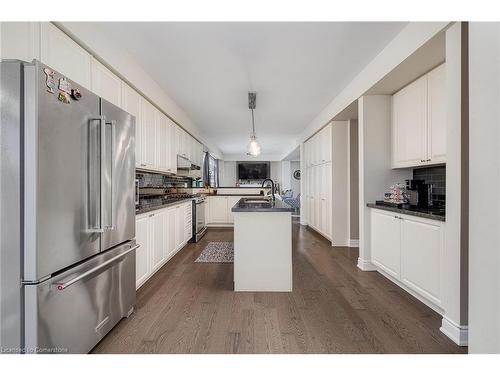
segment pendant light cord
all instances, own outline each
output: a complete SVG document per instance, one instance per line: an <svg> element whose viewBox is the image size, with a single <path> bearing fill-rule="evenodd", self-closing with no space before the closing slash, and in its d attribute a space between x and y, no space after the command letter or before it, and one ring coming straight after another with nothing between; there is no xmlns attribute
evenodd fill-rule
<svg viewBox="0 0 500 375"><path fill-rule="evenodd" d="M255 132L254 117L254 110L252 107L251 111L252 117L252 132L253 132L252 134L255 138Z"/></svg>

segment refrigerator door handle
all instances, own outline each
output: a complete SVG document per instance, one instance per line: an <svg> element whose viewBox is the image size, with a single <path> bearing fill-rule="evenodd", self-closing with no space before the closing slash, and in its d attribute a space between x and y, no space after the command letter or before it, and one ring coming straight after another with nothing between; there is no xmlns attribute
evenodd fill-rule
<svg viewBox="0 0 500 375"><path fill-rule="evenodd" d="M104 227L107 230L115 230L114 224L115 220L114 219L114 160L115 154L114 156L115 150L115 133L116 121L113 120L109 122L105 122L105 125L110 125L111 135L110 133L111 139L111 143L110 141L111 146L110 151L111 153L110 158L111 162L110 179L110 211L108 216L110 220L109 224Z"/></svg>
<svg viewBox="0 0 500 375"><path fill-rule="evenodd" d="M89 270L79 275L68 281L58 282L52 284L56 286L57 290L63 291L65 289L77 282L97 272L108 265L117 261L136 249L141 245L137 244L120 254L104 262L96 267Z"/></svg>
<svg viewBox="0 0 500 375"><path fill-rule="evenodd" d="M103 158L105 147L104 123L105 119L102 115L97 118L90 119L90 122L97 121L99 122L99 199L95 200L99 202L99 207L98 212L99 220L98 218L99 224L89 228L89 232L94 233L104 233L103 219L104 205L103 206L104 199L103 194L104 172L103 165L104 167ZM91 190L90 185L90 177L89 180L89 191Z"/></svg>

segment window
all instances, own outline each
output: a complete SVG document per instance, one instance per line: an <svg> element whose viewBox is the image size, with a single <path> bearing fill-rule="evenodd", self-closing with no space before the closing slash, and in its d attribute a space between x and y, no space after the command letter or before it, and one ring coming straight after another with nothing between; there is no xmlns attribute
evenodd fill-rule
<svg viewBox="0 0 500 375"><path fill-rule="evenodd" d="M207 152L205 155L205 160L204 164L205 164L204 168L205 172L205 184L207 184L211 187L218 187L219 183L219 179L218 160L213 157Z"/></svg>

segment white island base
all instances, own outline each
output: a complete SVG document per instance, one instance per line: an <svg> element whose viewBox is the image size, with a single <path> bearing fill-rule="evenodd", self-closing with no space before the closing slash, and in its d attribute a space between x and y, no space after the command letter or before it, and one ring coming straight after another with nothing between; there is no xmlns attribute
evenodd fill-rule
<svg viewBox="0 0 500 375"><path fill-rule="evenodd" d="M253 292L257 291L270 292L292 292L292 228L290 212L233 212L234 216L234 291L246 291Z"/></svg>

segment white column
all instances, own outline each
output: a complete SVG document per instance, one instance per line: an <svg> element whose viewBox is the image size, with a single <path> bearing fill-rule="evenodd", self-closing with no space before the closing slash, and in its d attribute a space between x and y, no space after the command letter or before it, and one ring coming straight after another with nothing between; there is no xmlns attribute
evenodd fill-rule
<svg viewBox="0 0 500 375"><path fill-rule="evenodd" d="M479 23L470 23L469 38L470 105L469 144L470 165L469 252L469 353L500 353L500 203L500 191L498 187L500 183L500 49L500 23Z"/></svg>
<svg viewBox="0 0 500 375"><path fill-rule="evenodd" d="M397 182L402 182L406 179L411 178L411 169L391 169L391 95L368 95L360 98L358 102L358 125L359 161L359 250L358 267L365 271L372 271L376 268L371 262L370 235L370 209L365 205L382 199L385 191L393 184Z"/></svg>
<svg viewBox="0 0 500 375"><path fill-rule="evenodd" d="M467 79L463 74L464 67L462 60L462 23L455 23L446 32L446 82L447 104L447 130L446 197L446 219L445 234L446 242L445 246L442 282L444 313L441 330L456 343L460 345L467 345L467 233L468 229L467 194L468 185L467 181L468 165L466 145L468 141L466 131L464 134L463 123L467 117L467 113L463 113L467 108L467 102L463 99L462 86L462 80Z"/></svg>

